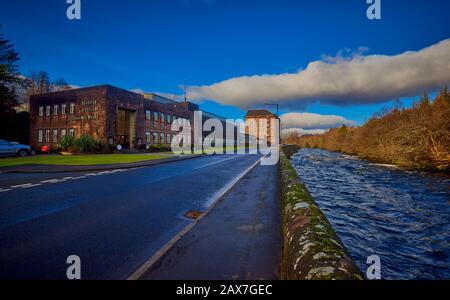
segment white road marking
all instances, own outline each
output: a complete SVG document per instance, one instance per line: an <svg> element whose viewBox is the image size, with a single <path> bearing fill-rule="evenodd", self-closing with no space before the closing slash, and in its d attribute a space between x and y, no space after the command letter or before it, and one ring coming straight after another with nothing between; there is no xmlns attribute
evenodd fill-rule
<svg viewBox="0 0 450 300"><path fill-rule="evenodd" d="M30 188L38 186L41 186L43 184L32 184L22 187L22 189Z"/></svg>
<svg viewBox="0 0 450 300"><path fill-rule="evenodd" d="M239 174L235 177L222 188L219 190L208 199L203 205L203 209L208 209L215 205L216 201L217 202L230 190L243 178L249 173L259 164L262 162L263 158L262 158L258 160L248 168Z"/></svg>
<svg viewBox="0 0 450 300"><path fill-rule="evenodd" d="M214 165L222 163L227 161L230 160L240 157L241 156L238 155L234 156L221 160L213 162L194 168L194 170L196 170L208 167Z"/></svg>
<svg viewBox="0 0 450 300"><path fill-rule="evenodd" d="M49 180L41 181L42 184L51 184L55 183L60 182L59 179L53 179Z"/></svg>
<svg viewBox="0 0 450 300"><path fill-rule="evenodd" d="M111 171L105 171L97 173L99 175L111 174L113 172Z"/></svg>
<svg viewBox="0 0 450 300"><path fill-rule="evenodd" d="M137 280L144 275L146 271L150 269L154 264L158 262L161 257L166 253L184 236L190 232L200 220L210 213L213 209L220 201L227 192L229 191L248 174L259 164L260 164L263 158L261 158L244 171L238 175L233 179L224 187L217 192L211 197L208 200L203 206L206 210L199 219L193 221L185 227L182 231L177 234L167 243L149 259L144 263L132 274L126 280ZM222 162L230 159L226 159L221 161Z"/></svg>
<svg viewBox="0 0 450 300"><path fill-rule="evenodd" d="M24 184L12 186L10 187L13 189L26 187L32 184L33 183L26 183L28 184Z"/></svg>
<svg viewBox="0 0 450 300"><path fill-rule="evenodd" d="M119 172L123 172L136 169L137 168L132 168L130 169L118 169L107 171L100 172L96 173L91 173L80 176L74 177L66 177L59 179L52 179L41 181L40 183L32 184L34 183L29 183L17 185L12 186L8 188L0 188L0 193L6 192L10 191L14 189L23 189L35 187L40 186L47 184L54 184L64 182L71 180L77 180L84 179L88 177L93 176L91 177L98 176L118 173Z"/></svg>

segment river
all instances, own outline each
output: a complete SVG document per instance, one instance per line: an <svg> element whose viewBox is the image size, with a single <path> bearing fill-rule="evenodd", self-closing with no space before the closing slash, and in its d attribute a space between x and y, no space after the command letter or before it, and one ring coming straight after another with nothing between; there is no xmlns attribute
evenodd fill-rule
<svg viewBox="0 0 450 300"><path fill-rule="evenodd" d="M404 170L393 166L376 164L354 157L319 149L302 149L292 157L292 162L299 175L345 245L350 254L363 272L367 269L366 259L372 255L378 255L381 260L382 279L392 280L405 279L450 279L450 180L448 176L431 174L424 172Z"/></svg>

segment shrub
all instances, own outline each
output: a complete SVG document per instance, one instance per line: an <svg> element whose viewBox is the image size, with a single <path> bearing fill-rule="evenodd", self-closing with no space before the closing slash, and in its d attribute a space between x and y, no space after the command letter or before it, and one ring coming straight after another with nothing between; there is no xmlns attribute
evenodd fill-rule
<svg viewBox="0 0 450 300"><path fill-rule="evenodd" d="M49 151L49 153L57 153L61 151L61 149L59 145L51 145Z"/></svg>
<svg viewBox="0 0 450 300"><path fill-rule="evenodd" d="M150 145L148 151L153 153L158 152L162 152L171 151L171 150L170 146L168 146L161 144L157 144L155 145Z"/></svg>
<svg viewBox="0 0 450 300"><path fill-rule="evenodd" d="M67 135L63 137L60 142L60 147L62 151L69 152L73 150L75 142L75 138L72 136Z"/></svg>
<svg viewBox="0 0 450 300"><path fill-rule="evenodd" d="M77 152L82 153L92 153L97 152L100 150L101 146L93 137L86 135L84 135L74 141L74 145Z"/></svg>

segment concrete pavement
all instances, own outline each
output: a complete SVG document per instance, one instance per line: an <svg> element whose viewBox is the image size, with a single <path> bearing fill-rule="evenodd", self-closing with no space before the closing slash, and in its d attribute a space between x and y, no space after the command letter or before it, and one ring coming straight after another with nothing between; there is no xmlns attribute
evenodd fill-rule
<svg viewBox="0 0 450 300"><path fill-rule="evenodd" d="M182 217L187 210L204 210L214 194L225 186L239 174L258 160L259 156L209 156L142 168L89 173L65 174L0 174L0 186L4 186L10 175L15 175L16 187L3 189L0 194L0 279L65 279L67 266L65 261L69 255L77 255L81 257L83 279L125 279L147 260L175 235L193 221Z"/></svg>
<svg viewBox="0 0 450 300"><path fill-rule="evenodd" d="M197 225L185 235L143 275L140 279L175 280L241 280L254 279L274 280L279 278L279 269L281 258L281 235L280 206L278 194L277 175L277 166L258 166L233 188L208 215L201 219Z"/></svg>

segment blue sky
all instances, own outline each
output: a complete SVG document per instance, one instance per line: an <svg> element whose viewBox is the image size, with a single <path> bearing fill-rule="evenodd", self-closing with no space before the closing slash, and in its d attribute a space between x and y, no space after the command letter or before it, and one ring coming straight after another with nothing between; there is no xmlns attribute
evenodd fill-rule
<svg viewBox="0 0 450 300"><path fill-rule="evenodd" d="M269 1L261 0L130 0L126 1L82 0L82 21L71 21L66 18L66 0L1 0L0 21L4 35L14 43L21 56L20 71L25 74L32 70L47 70L53 78L64 77L71 85L88 86L106 83L124 88L180 94L180 87L186 79L191 86L206 86L232 78L251 75L294 73L307 67L310 62L321 60L324 55L334 56L342 49L357 49L362 46L368 48L364 55L381 54L392 56L408 51L417 51L450 38L450 0L423 1L391 0L382 0L382 20L371 21L366 18L367 5L364 0ZM282 112L303 111L321 114L335 114L360 123L382 108L390 105L388 98L385 103L344 105L313 102L300 108L282 107ZM202 104L203 109L232 118L243 117L244 110L207 101Z"/></svg>

